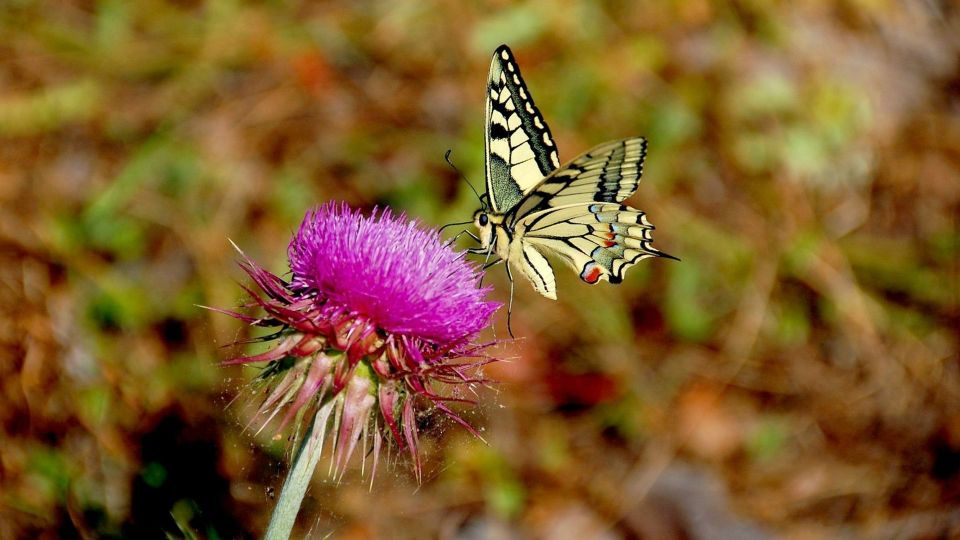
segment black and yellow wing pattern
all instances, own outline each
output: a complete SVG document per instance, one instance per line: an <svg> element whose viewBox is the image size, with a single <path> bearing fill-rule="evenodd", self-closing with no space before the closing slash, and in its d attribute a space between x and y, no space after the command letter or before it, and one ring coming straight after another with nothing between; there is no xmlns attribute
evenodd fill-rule
<svg viewBox="0 0 960 540"><path fill-rule="evenodd" d="M494 52L487 85L486 128L485 148L486 158L487 202L482 212L498 218L487 221L486 217L477 221L483 237L482 246L489 253L493 248L507 262L518 267L539 293L556 299L555 275L548 257L560 259L576 271L583 281L592 284L604 281L620 283L628 269L646 257L673 257L652 248L652 226L641 211L621 204L639 188L648 143L642 136L612 141L595 147L561 167L555 143L521 76L516 62L508 47L502 45Z"/></svg>
<svg viewBox="0 0 960 540"><path fill-rule="evenodd" d="M510 49L502 44L495 52L491 63L487 86L485 147L486 183L490 209L495 214L505 213L518 203L524 195L540 183L546 176L560 165L557 150L549 128L533 101Z"/></svg>
<svg viewBox="0 0 960 540"><path fill-rule="evenodd" d="M569 265L585 283L594 284L600 281L620 283L629 268L645 258L661 256L672 257L651 247L653 228L644 213L627 206L614 203L599 203L577 203L540 211L525 216L515 224L516 237L521 243L521 268L539 293L555 299L555 280L552 267L544 255L553 255Z"/></svg>
<svg viewBox="0 0 960 540"><path fill-rule="evenodd" d="M642 136L604 143L579 156L563 167L554 171L525 196L520 203L509 212L517 218L545 209L579 203L592 202L620 203L635 193L640 183L647 146L647 142Z"/></svg>

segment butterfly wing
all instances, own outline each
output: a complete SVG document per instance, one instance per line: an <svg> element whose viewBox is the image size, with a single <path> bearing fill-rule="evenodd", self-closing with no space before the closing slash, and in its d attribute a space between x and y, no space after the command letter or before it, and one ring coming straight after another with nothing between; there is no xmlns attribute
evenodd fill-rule
<svg viewBox="0 0 960 540"><path fill-rule="evenodd" d="M520 74L519 68L509 48L502 44L495 52L491 63L487 86L485 152L487 193L491 212L502 215L514 206L560 164L553 138Z"/></svg>
<svg viewBox="0 0 960 540"><path fill-rule="evenodd" d="M647 144L645 138L637 137L608 142L600 145L579 156L563 167L554 171L532 190L511 212L515 221L533 213L551 208L592 202L605 203L619 203L636 192L642 174Z"/></svg>
<svg viewBox="0 0 960 540"><path fill-rule="evenodd" d="M556 300L556 283L555 276L552 266L537 244L518 239L519 253L515 253L513 257L519 259L520 270L529 280L537 292L548 298Z"/></svg>
<svg viewBox="0 0 960 540"><path fill-rule="evenodd" d="M524 259L521 268L540 293L555 299L555 287L551 267L549 277L544 270L545 255L555 255L574 269L583 281L594 284L601 280L620 284L626 271L641 260L651 257L674 257L652 248L652 232L654 228L646 218L644 213L627 206L613 203L585 203L553 208L528 215L517 222L514 241L519 243ZM529 252L536 252L542 260L529 256Z"/></svg>

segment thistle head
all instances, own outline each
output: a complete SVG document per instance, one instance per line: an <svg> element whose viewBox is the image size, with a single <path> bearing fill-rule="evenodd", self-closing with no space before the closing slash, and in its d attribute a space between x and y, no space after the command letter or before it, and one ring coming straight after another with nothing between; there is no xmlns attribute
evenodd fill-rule
<svg viewBox="0 0 960 540"><path fill-rule="evenodd" d="M485 300L490 289L478 287L481 272L432 232L388 210L375 211L367 217L343 204L329 203L308 212L288 248L291 277L286 281L245 257L241 264L259 290L248 289L262 317L220 310L254 325L277 328L267 339L273 346L264 353L230 359L225 364L267 363L259 378L266 390L257 415L264 426L279 415L281 430L303 410L315 413L314 436L321 445L329 427L332 435L333 469L341 474L359 442L372 445L374 473L384 435L409 450L418 478L420 470L416 416L420 408L432 405L472 432L477 433L447 405L447 401L466 401L443 393L453 385L483 384L473 373L488 361L476 339L500 304Z"/></svg>

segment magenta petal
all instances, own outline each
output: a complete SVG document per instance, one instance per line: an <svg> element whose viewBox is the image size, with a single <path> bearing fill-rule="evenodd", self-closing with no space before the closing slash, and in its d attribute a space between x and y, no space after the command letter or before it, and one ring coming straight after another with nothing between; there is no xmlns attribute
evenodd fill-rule
<svg viewBox="0 0 960 540"><path fill-rule="evenodd" d="M464 260L462 255L449 248L435 231L424 230L416 223L394 215L388 210L375 211L368 218L342 204L327 203L307 215L288 250L294 287L315 290L336 302L366 316L384 330L438 343L465 340L483 329L499 304L485 301L488 288L477 289L480 273L476 266Z"/></svg>

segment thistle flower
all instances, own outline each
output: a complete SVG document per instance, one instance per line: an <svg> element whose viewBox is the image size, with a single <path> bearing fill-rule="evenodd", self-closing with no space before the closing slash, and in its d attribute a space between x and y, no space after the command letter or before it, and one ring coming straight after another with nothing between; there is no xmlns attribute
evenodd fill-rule
<svg viewBox="0 0 960 540"><path fill-rule="evenodd" d="M292 277L287 281L263 269L245 256L241 264L260 290L247 289L254 300L250 305L266 312L261 318L218 309L253 325L279 328L263 340L274 343L271 349L261 354L233 358L224 364L268 363L257 379L266 383L265 398L256 414L265 426L282 412L280 430L301 413L314 415L309 444L322 448L329 428L332 438L332 470L341 476L358 443L372 446L374 476L384 436L392 436L398 446L408 448L418 480L421 475L416 420L418 409L432 405L475 434L474 429L446 405L450 401L470 401L441 393L443 388L485 382L473 376L474 369L490 361L481 354L485 345L474 341L499 305L485 300L488 288L478 288L479 270L441 241L439 235L384 209L366 218L343 204L328 203L308 213L287 249Z"/></svg>

